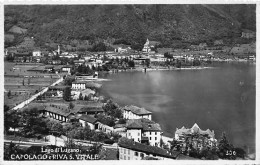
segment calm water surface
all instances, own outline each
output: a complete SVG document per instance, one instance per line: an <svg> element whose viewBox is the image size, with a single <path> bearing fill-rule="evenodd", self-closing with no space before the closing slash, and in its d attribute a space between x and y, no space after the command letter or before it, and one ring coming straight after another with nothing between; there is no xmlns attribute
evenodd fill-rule
<svg viewBox="0 0 260 165"><path fill-rule="evenodd" d="M153 112L152 119L160 124L163 130L165 136L173 137L175 130L183 126L190 127L196 122L204 131L208 128L215 131L216 138L219 139L223 131L227 132L228 139L236 146L249 148L250 152L255 152L255 72L255 65L243 63L226 63L224 64L213 64L214 69L192 70L156 71L151 71L146 73L142 72L127 72L103 75L103 78L111 79L111 81L103 82L103 94L110 96L116 102L120 105L137 105Z"/></svg>

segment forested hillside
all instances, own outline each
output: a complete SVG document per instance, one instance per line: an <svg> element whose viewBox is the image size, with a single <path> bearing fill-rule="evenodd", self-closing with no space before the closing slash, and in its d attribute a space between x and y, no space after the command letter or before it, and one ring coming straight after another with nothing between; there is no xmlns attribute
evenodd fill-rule
<svg viewBox="0 0 260 165"><path fill-rule="evenodd" d="M143 44L147 38L161 42L163 46L171 47L177 43L184 44L196 44L202 42L212 43L215 39L224 39L229 43L235 38L240 37L242 29L246 29L256 31L256 5L248 5L243 4L239 5L6 5L4 8L4 27L6 38L5 46L9 46L16 45L22 42L25 37L34 37L35 45L43 47L48 43L60 43L75 46L81 44L90 45L99 40L108 40L106 41L112 43L116 40L122 39L129 44ZM26 30L19 33L10 29L15 25L18 27Z"/></svg>

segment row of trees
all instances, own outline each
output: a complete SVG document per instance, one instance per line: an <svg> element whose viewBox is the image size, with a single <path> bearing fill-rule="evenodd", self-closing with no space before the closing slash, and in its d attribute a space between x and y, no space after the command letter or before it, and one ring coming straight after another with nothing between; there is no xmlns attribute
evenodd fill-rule
<svg viewBox="0 0 260 165"><path fill-rule="evenodd" d="M39 135L42 136L52 134L56 136L64 135L70 138L102 142L106 140L111 139L118 140L119 135L115 134L107 134L103 132L98 132L91 130L88 126L82 127L80 123L76 121L67 123L63 125L59 122L55 120L50 120L52 119L42 117L40 111L36 109L38 108L26 109L23 111L11 111L8 106L4 105L4 119L5 117L4 126L5 134L8 134L10 127L15 129L19 127L19 135L23 137L27 137L31 138L36 137Z"/></svg>

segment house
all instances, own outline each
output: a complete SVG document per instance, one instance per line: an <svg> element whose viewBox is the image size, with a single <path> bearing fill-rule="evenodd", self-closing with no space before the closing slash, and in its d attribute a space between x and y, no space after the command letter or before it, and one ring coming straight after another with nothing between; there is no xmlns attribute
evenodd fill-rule
<svg viewBox="0 0 260 165"><path fill-rule="evenodd" d="M148 37L146 42L147 43L145 43L143 48L142 51L145 52L150 52L151 50L149 43Z"/></svg>
<svg viewBox="0 0 260 165"><path fill-rule="evenodd" d="M102 107L84 107L82 108L77 112L81 114L92 115L103 113L104 113L104 111Z"/></svg>
<svg viewBox="0 0 260 165"><path fill-rule="evenodd" d="M67 65L62 67L62 71L70 73L72 68L72 66L71 65Z"/></svg>
<svg viewBox="0 0 260 165"><path fill-rule="evenodd" d="M114 132L114 128L102 123L98 121L97 121L95 125L95 129L98 130L100 130L106 133L110 133Z"/></svg>
<svg viewBox="0 0 260 165"><path fill-rule="evenodd" d="M147 63L149 63L150 59L148 58L138 58L134 59L135 66L136 65L143 65Z"/></svg>
<svg viewBox="0 0 260 165"><path fill-rule="evenodd" d="M156 160L169 160L176 159L176 158L179 154L179 152L174 152L174 154L171 154L167 152L167 150L155 146L151 146L139 143L131 140L124 137L123 137L119 139L118 147L119 151L119 160L142 160L146 158L147 157L151 157L155 159Z"/></svg>
<svg viewBox="0 0 260 165"><path fill-rule="evenodd" d="M77 60L72 61L74 62L75 66L79 66L84 64L85 61Z"/></svg>
<svg viewBox="0 0 260 165"><path fill-rule="evenodd" d="M131 49L130 45L119 44L121 45L117 45L113 46L115 47L115 52L116 52L120 53L127 52L130 50L131 50Z"/></svg>
<svg viewBox="0 0 260 165"><path fill-rule="evenodd" d="M40 57L41 55L41 51L40 50L36 50L32 52L33 57Z"/></svg>
<svg viewBox="0 0 260 165"><path fill-rule="evenodd" d="M203 146L206 146L211 147L216 145L216 141L214 131L213 129L212 131L208 129L206 130L201 130L199 126L195 123L191 128L185 128L184 126L181 128L180 129L176 128L175 135L175 140L176 140L181 143L181 145L184 149L186 146L186 140L188 139L191 143L194 149L202 149Z"/></svg>
<svg viewBox="0 0 260 165"><path fill-rule="evenodd" d="M143 108L140 108L136 106L130 105L131 106L126 106L122 109L123 111L123 117L126 119L135 119L146 118L150 120L152 120L152 112L149 111Z"/></svg>
<svg viewBox="0 0 260 165"><path fill-rule="evenodd" d="M101 113L104 113L104 111L102 107L103 107L103 103L95 102L87 102L87 104L79 108L79 110L77 110L78 115L79 114L92 115L93 115ZM85 100L84 102L86 102Z"/></svg>
<svg viewBox="0 0 260 165"><path fill-rule="evenodd" d="M83 115L85 114L81 115L79 118L79 121L82 125L84 128L87 124L89 126L91 130L94 130L95 129L95 125L97 121L97 119L91 116L87 115Z"/></svg>
<svg viewBox="0 0 260 165"><path fill-rule="evenodd" d="M43 115L47 117L54 118L52 119L58 120L64 122L68 122L69 120L69 116L73 114L73 113L69 112L71 111L64 107L61 107L57 105L49 104L51 105L46 105L44 109L42 111Z"/></svg>
<svg viewBox="0 0 260 165"><path fill-rule="evenodd" d="M46 65L44 69L46 71L50 72L54 71L54 66L50 65Z"/></svg>
<svg viewBox="0 0 260 165"><path fill-rule="evenodd" d="M79 90L88 88L91 89L97 89L101 88L102 85L100 84L88 81L83 81L77 80L73 82L72 83L72 89L81 89Z"/></svg>
<svg viewBox="0 0 260 165"><path fill-rule="evenodd" d="M66 88L70 86L55 85L57 86L50 86L49 89L50 92L56 93L55 96L58 97L62 98L63 96L63 92L65 89Z"/></svg>
<svg viewBox="0 0 260 165"><path fill-rule="evenodd" d="M151 51L151 48L152 50L155 46L161 44L159 42L155 41L149 41L147 37L146 44L145 42L144 46L142 50L143 52L147 52L147 53Z"/></svg>
<svg viewBox="0 0 260 165"><path fill-rule="evenodd" d="M160 125L157 123L148 119L142 118L144 119L131 119L127 121L126 126L127 130L126 135L127 138L132 139L137 142L144 143L146 143L153 146L160 146L161 138L162 131Z"/></svg>
<svg viewBox="0 0 260 165"><path fill-rule="evenodd" d="M88 97L89 97L93 96L96 92L95 91L88 88L89 89L79 90L72 90L71 93L73 100L77 100L80 99L80 94L81 94L83 98Z"/></svg>

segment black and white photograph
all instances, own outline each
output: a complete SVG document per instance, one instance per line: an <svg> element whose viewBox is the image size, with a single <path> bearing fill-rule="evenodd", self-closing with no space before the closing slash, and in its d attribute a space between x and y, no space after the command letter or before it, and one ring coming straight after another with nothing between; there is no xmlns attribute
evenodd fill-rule
<svg viewBox="0 0 260 165"><path fill-rule="evenodd" d="M256 164L260 163L259 150L257 150L257 87L259 83L257 73L257 23L259 4L254 1L237 1L212 3L194 2L190 3L174 2L161 3L153 1L149 2L131 1L127 3L110 3L99 1L76 3L57 1L48 3L18 2L7 1L2 4L2 58L1 62L2 90L1 146L2 164L30 162L37 164L53 161L59 162L92 163L109 160L116 164L123 160L145 164L166 162L171 163L199 162L203 163L210 162Z"/></svg>

